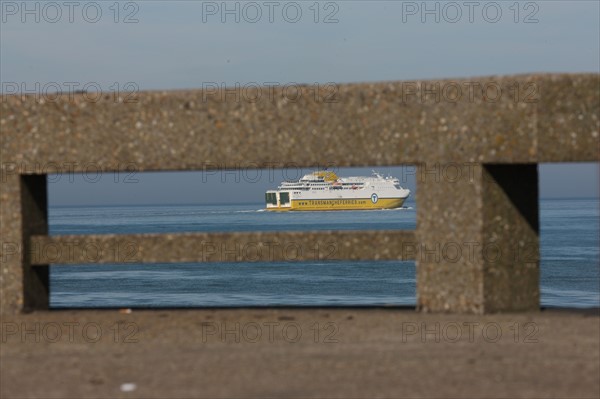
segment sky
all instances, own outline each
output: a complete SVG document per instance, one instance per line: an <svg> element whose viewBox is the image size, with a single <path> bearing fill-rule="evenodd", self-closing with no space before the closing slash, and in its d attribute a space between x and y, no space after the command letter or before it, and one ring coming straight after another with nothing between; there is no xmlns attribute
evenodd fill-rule
<svg viewBox="0 0 600 399"><path fill-rule="evenodd" d="M311 168L289 168L287 169L250 169L198 172L137 172L73 174L52 175L48 176L49 198L50 204L55 206L102 205L117 205L128 204L143 205L168 204L263 203L265 191L276 188L282 181L298 179L304 174L312 172ZM541 198L583 198L598 197L598 166L593 164L546 164L541 166L539 185ZM376 168L377 172L398 178L402 187L412 190L408 202L414 201L417 186L416 171L414 166ZM356 176L368 176L372 174L372 168L332 168L341 177ZM442 177L446 176L450 180L454 179L454 169L446 171L432 168L430 170Z"/></svg>
<svg viewBox="0 0 600 399"><path fill-rule="evenodd" d="M202 1L77 1L68 6L64 2L2 1L0 5L0 79L3 93L33 91L47 95L51 92L78 89L110 91L202 88L208 85L221 85L367 82L447 78L467 78L540 72L600 72L600 6L598 1L479 1L475 2L335 1L212 2ZM127 183L112 176L91 179L81 176L50 177L50 205L69 205L133 203L188 203L225 201L234 193L242 193L239 202L262 201L264 190L276 186L285 176L263 176L257 181L239 176L239 182L230 174L222 181L220 176L191 172L137 174L137 182ZM571 165L541 165L540 170L541 197L586 197L598 195L598 164ZM406 175L406 185L411 189L415 180L399 167L382 170L395 175ZM371 170L366 168L357 171L343 170L343 174L364 174Z"/></svg>

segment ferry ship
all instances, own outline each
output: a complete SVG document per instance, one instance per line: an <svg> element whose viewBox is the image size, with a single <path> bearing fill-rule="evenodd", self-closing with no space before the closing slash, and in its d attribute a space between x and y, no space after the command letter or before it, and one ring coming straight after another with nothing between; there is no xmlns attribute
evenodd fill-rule
<svg viewBox="0 0 600 399"><path fill-rule="evenodd" d="M306 175L297 181L282 182L276 190L268 190L265 195L266 205L266 210L275 211L310 211L391 209L401 207L411 191L401 187L398 179L390 176L384 177L373 170L373 176L367 177L354 177L340 178L333 171L316 171Z"/></svg>

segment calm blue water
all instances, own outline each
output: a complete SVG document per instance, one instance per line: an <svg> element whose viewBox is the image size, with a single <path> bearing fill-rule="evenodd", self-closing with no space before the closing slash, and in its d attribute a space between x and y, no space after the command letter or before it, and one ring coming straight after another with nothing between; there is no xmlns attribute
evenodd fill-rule
<svg viewBox="0 0 600 399"><path fill-rule="evenodd" d="M415 262L363 262L329 261L325 262L232 263L119 265L51 266L51 307L140 307L303 305L415 305ZM50 234L70 234L255 231L347 230L370 229L414 229L416 224L415 202L408 202L404 209L384 211L273 213L259 211L262 205L95 207L50 208ZM592 307L600 305L599 240L599 219L598 200L541 200L541 274L542 306Z"/></svg>

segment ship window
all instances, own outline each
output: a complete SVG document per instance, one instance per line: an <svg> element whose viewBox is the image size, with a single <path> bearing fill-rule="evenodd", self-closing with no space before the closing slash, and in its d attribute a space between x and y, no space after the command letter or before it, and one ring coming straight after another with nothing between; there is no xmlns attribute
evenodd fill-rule
<svg viewBox="0 0 600 399"><path fill-rule="evenodd" d="M266 193L266 203L269 204L277 205L277 202L276 193Z"/></svg>

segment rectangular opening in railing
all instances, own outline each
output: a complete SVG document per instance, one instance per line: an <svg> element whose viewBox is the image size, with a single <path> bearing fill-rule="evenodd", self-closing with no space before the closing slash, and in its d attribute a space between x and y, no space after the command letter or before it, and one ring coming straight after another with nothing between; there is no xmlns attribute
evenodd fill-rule
<svg viewBox="0 0 600 399"><path fill-rule="evenodd" d="M116 171L103 172L91 166L86 173L73 173L55 168L47 177L49 202L49 237L34 236L31 247L33 263L50 264L50 306L54 308L92 307L310 306L416 305L414 256L419 249L414 237L416 221L416 166L374 168L339 168L332 164L312 167L297 167L291 162L283 168L236 168L180 172L138 172L133 163Z"/></svg>
<svg viewBox="0 0 600 399"><path fill-rule="evenodd" d="M547 306L570 307L597 307L600 303L600 250L598 243L600 239L599 222L600 217L599 202L599 163L583 163L579 164L540 164L540 231L541 279L541 304Z"/></svg>

